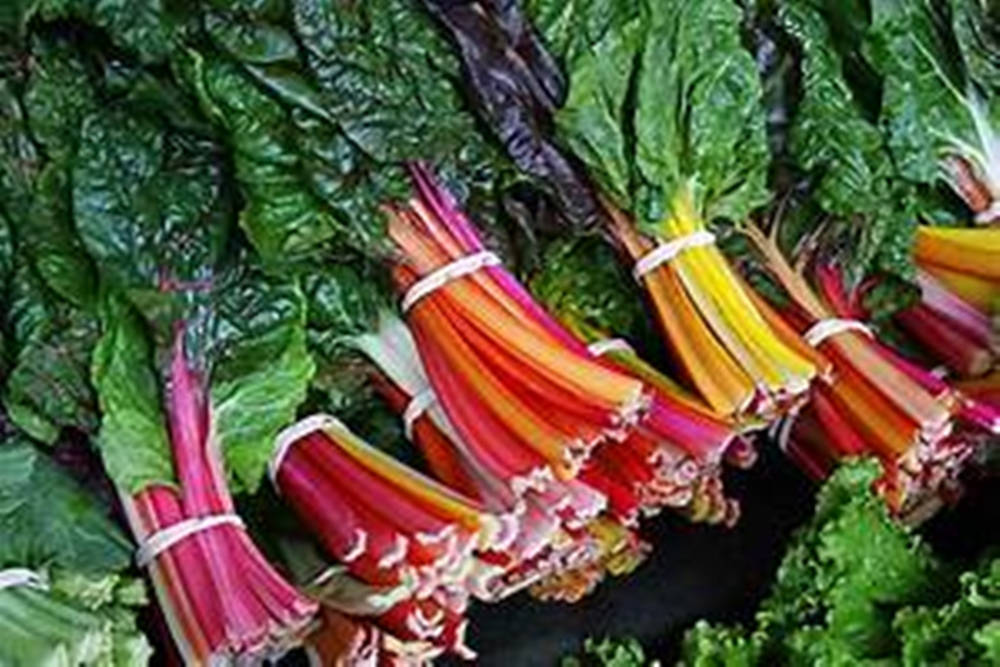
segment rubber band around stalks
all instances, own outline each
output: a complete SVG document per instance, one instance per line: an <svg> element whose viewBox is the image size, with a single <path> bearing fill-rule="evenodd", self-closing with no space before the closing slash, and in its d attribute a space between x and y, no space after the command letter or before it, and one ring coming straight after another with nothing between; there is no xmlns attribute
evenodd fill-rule
<svg viewBox="0 0 1000 667"><path fill-rule="evenodd" d="M0 570L0 591L10 588L23 587L28 587L43 590L47 590L48 586L43 576L37 572L26 568L11 568Z"/></svg>
<svg viewBox="0 0 1000 667"><path fill-rule="evenodd" d="M699 230L689 235L684 236L659 245L641 258L635 263L632 274L635 280L640 283L644 276L668 262L686 250L713 244L716 239L714 234L706 230Z"/></svg>
<svg viewBox="0 0 1000 667"><path fill-rule="evenodd" d="M874 334L869 326L857 320L833 318L818 321L809 328L803 335L803 339L812 347L817 347L831 337L844 333L853 332L862 334L870 338L874 338Z"/></svg>
<svg viewBox="0 0 1000 667"><path fill-rule="evenodd" d="M437 399L433 391L429 387L413 396L407 405L402 415L405 436L409 440L413 440L413 429L416 421L436 403Z"/></svg>
<svg viewBox="0 0 1000 667"><path fill-rule="evenodd" d="M405 293L401 302L401 310L405 315L417 302L453 281L474 273L484 268L498 266L502 263L500 259L495 253L488 251L483 251L464 256L440 267L416 281Z"/></svg>
<svg viewBox="0 0 1000 667"><path fill-rule="evenodd" d="M278 433L275 440L275 447L268 465L268 475L275 489L280 492L280 487L278 483L278 473L291 448L297 441L313 432L323 431L327 428L347 429L342 422L329 414L316 414L305 418L287 427Z"/></svg>
<svg viewBox="0 0 1000 667"><path fill-rule="evenodd" d="M245 530L245 526L240 516L233 514L217 514L187 519L171 525L154 533L144 540L135 553L136 564L142 567L146 567L159 555L188 538L208 530L223 526L232 526Z"/></svg>
<svg viewBox="0 0 1000 667"><path fill-rule="evenodd" d="M634 350L628 342L620 338L611 338L593 342L587 346L588 352L596 357L600 357L613 352L634 353Z"/></svg>

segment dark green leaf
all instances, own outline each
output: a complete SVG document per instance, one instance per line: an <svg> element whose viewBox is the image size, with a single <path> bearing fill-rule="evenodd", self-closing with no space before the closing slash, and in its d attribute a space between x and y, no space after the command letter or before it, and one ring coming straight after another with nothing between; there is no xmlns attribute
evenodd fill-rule
<svg viewBox="0 0 1000 667"><path fill-rule="evenodd" d="M104 511L92 497L49 460L23 439L12 439L0 444L0 565L36 568L50 565L85 573L101 573L125 569L130 562L131 546L124 534L108 520Z"/></svg>
<svg viewBox="0 0 1000 667"><path fill-rule="evenodd" d="M90 358L98 333L96 320L91 314L62 301L48 290L27 264L21 263L13 278L9 293L9 310L6 314L8 329L11 333L12 365L6 380L3 401L11 420L34 438L50 444L54 442L63 426L92 432L97 426L97 405L89 379Z"/></svg>
<svg viewBox="0 0 1000 667"><path fill-rule="evenodd" d="M45 20L52 20L72 18L90 23L106 30L114 43L135 53L143 62L152 63L164 60L170 52L174 19L167 10L165 0L40 0L39 15Z"/></svg>
<svg viewBox="0 0 1000 667"><path fill-rule="evenodd" d="M268 64L285 61L296 62L298 55L298 47L292 35L285 29L277 25L247 20L233 13L220 13L210 12L205 17L205 26L212 38L235 58L243 62L258 64Z"/></svg>

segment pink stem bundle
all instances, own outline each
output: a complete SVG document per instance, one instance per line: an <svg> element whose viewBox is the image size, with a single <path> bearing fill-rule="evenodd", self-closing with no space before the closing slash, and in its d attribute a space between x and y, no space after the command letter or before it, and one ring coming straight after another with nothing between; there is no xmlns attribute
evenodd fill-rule
<svg viewBox="0 0 1000 667"><path fill-rule="evenodd" d="M123 499L130 526L140 544L139 563L146 565L173 637L186 664L206 665L229 659L258 660L278 654L299 642L317 607L298 592L279 575L256 548L236 515L212 434L211 415L198 373L189 367L183 355L180 330L176 333L168 396L169 429L177 486L153 485Z"/></svg>

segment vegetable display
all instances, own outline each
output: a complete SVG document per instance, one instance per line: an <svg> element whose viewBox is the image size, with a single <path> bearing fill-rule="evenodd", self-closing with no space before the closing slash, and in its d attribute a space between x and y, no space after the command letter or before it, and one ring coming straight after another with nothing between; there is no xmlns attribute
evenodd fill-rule
<svg viewBox="0 0 1000 667"><path fill-rule="evenodd" d="M1000 150L995 118L1000 98L1000 15L990 2L873 0L366 0L27 1L0 7L0 664L24 665L258 664L297 660L341 666L504 660L476 653L476 611L528 592L540 610L596 599L680 540L739 531L742 511L774 500L745 494L759 458L821 485L814 520L796 535L752 628L699 622L680 646L683 664L987 664L997 660L996 560L959 570L936 556L915 531L969 488L991 486L1000 420ZM577 664L644 664L648 652L635 641L589 641ZM651 539L654 520L671 538Z"/></svg>

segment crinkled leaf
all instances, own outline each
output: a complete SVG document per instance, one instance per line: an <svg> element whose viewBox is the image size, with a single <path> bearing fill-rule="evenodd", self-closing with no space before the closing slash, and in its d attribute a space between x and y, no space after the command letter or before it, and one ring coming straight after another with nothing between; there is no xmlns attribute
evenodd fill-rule
<svg viewBox="0 0 1000 667"><path fill-rule="evenodd" d="M296 32L303 45L306 67L322 100L325 117L332 120L340 137L325 136L318 123L297 122L304 137L299 148L312 171L321 176L312 178L312 187L339 210L340 218L363 230L352 232L369 247L378 242L383 232L379 205L409 196L409 178L399 167L406 161L423 160L439 171L461 172L464 179L492 186L496 178L497 152L485 143L463 103L460 90L454 85L460 68L447 43L417 3L404 0L384 0L347 4L331 0L292 0L292 14Z"/></svg>
<svg viewBox="0 0 1000 667"><path fill-rule="evenodd" d="M285 61L295 61L298 57L298 47L293 35L281 26L269 23L251 21L234 13L211 12L205 16L205 26L212 38L225 50L242 63L267 64Z"/></svg>
<svg viewBox="0 0 1000 667"><path fill-rule="evenodd" d="M273 451L274 437L279 430L293 421L298 405L304 400L307 388L315 368L307 349L305 324L306 304L302 293L295 283L286 279L271 278L253 273L218 294L217 317L211 336L204 344L212 347L216 360L211 376L211 398L216 434L230 470L239 483L239 488L255 491Z"/></svg>
<svg viewBox="0 0 1000 667"><path fill-rule="evenodd" d="M32 138L38 142L33 176L16 211L11 212L11 220L17 232L23 253L29 255L35 269L47 286L76 306L85 307L91 305L94 297L95 281L93 269L73 227L69 182L69 166L75 153L81 117L96 106L95 94L79 51L69 41L35 39L31 51L31 66L24 90L23 104Z"/></svg>
<svg viewBox="0 0 1000 667"><path fill-rule="evenodd" d="M779 16L780 23L801 50L801 97L791 119L789 150L791 157L812 179L812 196L822 211L847 222L855 242L852 248L853 277L860 277L873 267L905 276L911 275L910 246L917 218L906 206L910 194L892 181L895 172L880 130L866 118L861 105L844 76L845 64L837 48L831 27L809 0L783 3Z"/></svg>
<svg viewBox="0 0 1000 667"><path fill-rule="evenodd" d="M633 169L626 105L640 42L640 23L638 18L625 15L622 22L602 25L600 32L588 34L590 41L569 51L571 58L567 64L571 80L568 99L555 118L566 143L587 166L606 191L619 205L630 206ZM579 20L586 20L590 16L583 14Z"/></svg>
<svg viewBox="0 0 1000 667"><path fill-rule="evenodd" d="M45 20L52 20L72 18L95 25L106 30L114 43L135 53L143 62L152 63L165 60L170 51L174 19L167 10L168 0L40 0L38 13Z"/></svg>
<svg viewBox="0 0 1000 667"><path fill-rule="evenodd" d="M12 364L3 393L3 403L12 421L31 436L43 442L53 443L64 426L93 432L97 425L97 404L89 378L90 357L98 335L97 320L92 314L64 302L48 290L29 265L23 262L14 275L9 292L9 309L6 314L7 328L11 333Z"/></svg>
<svg viewBox="0 0 1000 667"><path fill-rule="evenodd" d="M707 219L740 220L767 200L766 180L768 160L761 87L753 57L740 42L740 8L728 0L693 2L642 2L640 16L595 35L586 35L593 25L586 10L579 12L576 21L583 21L581 31L590 39L584 47L568 47L570 88L567 103L556 115L561 137L586 164L607 194L643 221L658 224L680 192L692 192L698 209Z"/></svg>
<svg viewBox="0 0 1000 667"><path fill-rule="evenodd" d="M953 27L957 44L960 49L970 76L990 94L997 94L1000 90L1000 5L994 0L950 0Z"/></svg>
<svg viewBox="0 0 1000 667"><path fill-rule="evenodd" d="M104 508L60 469L25 440L16 438L0 443L0 566L13 566L33 568L52 566L88 573L100 573L125 569L130 563L131 546L124 534L106 517Z"/></svg>
<svg viewBox="0 0 1000 667"><path fill-rule="evenodd" d="M73 173L73 200L76 226L88 251L110 285L126 291L147 318L156 324L156 333L170 337L170 323L182 317L196 295L211 285L212 275L228 237L232 207L224 187L224 175L218 148L211 142L171 132L154 120L124 111L114 110L91 115L84 121L80 148Z"/></svg>
<svg viewBox="0 0 1000 667"><path fill-rule="evenodd" d="M945 149L954 149L955 142L964 142L978 149L981 145L972 113L975 103L975 93L962 66L962 58L954 49L954 37L946 20L945 3L907 2L900 0L874 0L870 40L867 44L868 60L884 76L882 115L889 145L898 170L905 178L922 183L933 183L939 176L939 159Z"/></svg>
<svg viewBox="0 0 1000 667"><path fill-rule="evenodd" d="M888 177L891 166L884 150L880 131L863 117L852 92L842 75L842 62L832 43L832 36L820 13L811 7L808 0L783 3L780 17L782 24L802 50L802 96L792 120L790 151L801 167L818 175L814 193L823 209L835 215L845 216L876 211L886 203Z"/></svg>
<svg viewBox="0 0 1000 667"><path fill-rule="evenodd" d="M472 129L472 119L461 107L458 93L449 77L458 71L450 55L448 46L416 4L402 0L371 0L367 2L347 4L331 0L292 0L296 30L306 50L306 62L326 100L327 110L350 140L375 161L387 163L422 157L422 153L448 155L448 148L459 148ZM440 70L440 64L447 64L450 69Z"/></svg>
<svg viewBox="0 0 1000 667"><path fill-rule="evenodd" d="M154 370L153 353L143 322L132 307L115 298L106 304L103 315L104 331L94 351L92 377L99 398L102 415L99 442L103 460L109 475L118 487L129 493L134 493L151 484L172 484L175 478L168 437L161 408L160 386Z"/></svg>
<svg viewBox="0 0 1000 667"><path fill-rule="evenodd" d="M184 78L194 90L205 112L223 127L232 151L236 173L246 204L240 215L240 224L266 263L284 262L297 257L333 238L341 227L328 205L308 186L308 175L315 174L296 151L297 131L291 123L291 114L254 85L253 81L235 65L217 60L206 60L196 52L188 52L182 69ZM330 146L327 150L336 151L338 146Z"/></svg>
<svg viewBox="0 0 1000 667"><path fill-rule="evenodd" d="M766 179L769 156L766 140L761 85L753 58L740 41L740 9L729 0L709 0L701 3L648 1L644 6L646 37L639 76L635 122L637 138L637 165L648 188L663 195L643 217L656 221L656 207L670 203L682 187L692 186L698 208L707 220L722 219L739 222L768 199Z"/></svg>
<svg viewBox="0 0 1000 667"><path fill-rule="evenodd" d="M93 307L97 289L95 268L74 228L69 168L61 164L49 163L39 176L29 218L18 230L26 251L30 252L35 269L46 285L62 298L80 309Z"/></svg>
<svg viewBox="0 0 1000 667"><path fill-rule="evenodd" d="M608 244L595 236L577 239L553 241L546 250L541 263L542 268L530 280L531 291L547 308L572 326L594 328L604 335L635 336L645 320L642 301L630 284Z"/></svg>
<svg viewBox="0 0 1000 667"><path fill-rule="evenodd" d="M308 307L308 324L311 346L326 356L335 357L340 349L354 336L370 332L377 326L379 313L390 301L380 282L378 275L371 271L362 272L347 264L339 264L308 271L303 278Z"/></svg>
<svg viewBox="0 0 1000 667"><path fill-rule="evenodd" d="M0 208L11 222L26 219L31 205L34 183L41 166L41 158L30 136L22 107L16 91L14 81L10 79L0 79Z"/></svg>
<svg viewBox="0 0 1000 667"><path fill-rule="evenodd" d="M24 106L27 112L32 135L44 149L49 160L60 161L71 157L75 152L78 141L80 125L85 115L97 108L96 92L90 79L91 73L85 65L82 51L70 41L36 38L33 43L31 56L32 62L24 96Z"/></svg>
<svg viewBox="0 0 1000 667"><path fill-rule="evenodd" d="M216 35L240 66L214 53L189 52L179 68L209 115L221 126L234 149L237 176L248 203L240 221L268 266L307 256L318 247L334 245L377 254L385 251L386 240L381 206L410 196L410 183L403 163L423 159L440 170L463 173L476 189L490 191L499 180L498 154L481 139L454 83L459 68L445 41L415 3L396 0L346 4L329 0L295 0L284 19L246 23L240 34L250 41L233 45L233 35ZM297 60L291 49L265 44L278 25L291 25L301 47Z"/></svg>

